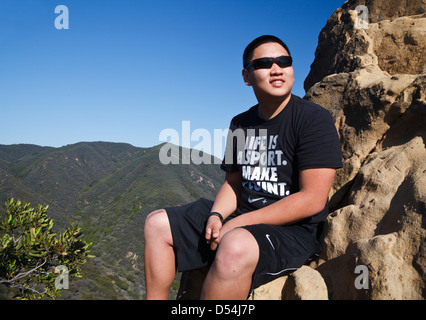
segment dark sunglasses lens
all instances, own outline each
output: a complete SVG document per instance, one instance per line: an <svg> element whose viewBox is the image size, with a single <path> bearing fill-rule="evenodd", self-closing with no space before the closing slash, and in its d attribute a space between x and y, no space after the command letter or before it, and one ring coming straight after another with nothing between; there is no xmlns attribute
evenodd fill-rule
<svg viewBox="0 0 426 320"><path fill-rule="evenodd" d="M276 58L276 60L277 64L282 68L291 66L292 64L292 58L289 56L284 56Z"/></svg>
<svg viewBox="0 0 426 320"><path fill-rule="evenodd" d="M254 69L267 69L271 68L273 63L273 59L271 58L261 58L253 61L253 65Z"/></svg>

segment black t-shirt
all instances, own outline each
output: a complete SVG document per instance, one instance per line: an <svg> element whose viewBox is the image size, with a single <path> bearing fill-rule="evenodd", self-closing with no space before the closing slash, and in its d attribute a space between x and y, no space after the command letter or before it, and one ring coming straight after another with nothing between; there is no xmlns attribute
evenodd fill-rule
<svg viewBox="0 0 426 320"><path fill-rule="evenodd" d="M236 214L241 214L267 206L289 195L299 191L299 172L304 169L321 168L338 168L342 167L341 145L330 113L320 106L292 95L290 100L283 110L276 116L268 121L259 117L257 105L233 118L230 125L225 154L221 167L226 172L240 171L243 179L239 206ZM324 209L315 215L303 221L305 223L316 224L324 220L328 214L328 202Z"/></svg>

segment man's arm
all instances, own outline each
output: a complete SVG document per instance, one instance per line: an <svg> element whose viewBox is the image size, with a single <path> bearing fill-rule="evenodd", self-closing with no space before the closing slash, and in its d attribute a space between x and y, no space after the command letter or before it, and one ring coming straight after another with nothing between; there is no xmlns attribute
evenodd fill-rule
<svg viewBox="0 0 426 320"><path fill-rule="evenodd" d="M300 172L300 191L290 195L266 207L250 212L246 213L235 218L224 224L220 230L220 234L212 245L212 249L215 249L225 233L235 228L246 225L260 224L279 225L294 223L314 215L322 210L326 204L331 187L336 173L336 169L328 168L322 168L318 169L308 169Z"/></svg>
<svg viewBox="0 0 426 320"><path fill-rule="evenodd" d="M211 212L220 212L225 220L228 217L237 209L239 196L241 188L242 180L241 171L226 173L225 181L221 188L216 196Z"/></svg>
<svg viewBox="0 0 426 320"><path fill-rule="evenodd" d="M216 196L211 212L216 212L220 213L223 217L225 219L231 215L237 209L238 203L242 180L241 171L236 171L238 172L226 173L225 183L224 183ZM207 220L206 231L206 239L209 243L215 240L219 235L219 231L222 226L220 219L216 216L212 216Z"/></svg>

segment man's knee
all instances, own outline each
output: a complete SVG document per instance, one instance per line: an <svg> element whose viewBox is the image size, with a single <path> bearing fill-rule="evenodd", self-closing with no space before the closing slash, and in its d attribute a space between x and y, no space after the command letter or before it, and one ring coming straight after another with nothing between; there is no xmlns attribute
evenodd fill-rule
<svg viewBox="0 0 426 320"><path fill-rule="evenodd" d="M250 232L242 228L237 228L227 233L221 240L215 260L215 265L218 271L224 274L232 275L241 272L249 271L254 272L259 256L259 250L257 242Z"/></svg>
<svg viewBox="0 0 426 320"><path fill-rule="evenodd" d="M160 209L150 213L145 220L144 231L145 240L149 240L150 237L154 237L157 239L161 239L163 238L167 240L167 242L172 242L170 225L167 213L164 209Z"/></svg>

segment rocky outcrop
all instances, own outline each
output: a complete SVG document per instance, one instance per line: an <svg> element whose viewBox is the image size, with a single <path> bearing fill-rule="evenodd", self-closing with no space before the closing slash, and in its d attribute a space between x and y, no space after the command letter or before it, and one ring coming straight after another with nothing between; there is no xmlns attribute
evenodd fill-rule
<svg viewBox="0 0 426 320"><path fill-rule="evenodd" d="M309 266L302 266L301 268L290 274L276 279L260 287L255 289L249 299L254 300L274 300L278 299L283 300L328 300L328 296L327 287L320 273Z"/></svg>
<svg viewBox="0 0 426 320"><path fill-rule="evenodd" d="M326 25L320 33L314 61L304 84L306 92L315 84L321 81L328 75L342 73L348 73L364 68L370 64L375 64L390 74L420 74L425 72L426 60L424 53L425 49L425 36L424 17L426 4L423 0L411 0L407 1L395 0L349 0L344 3L342 7L337 9L328 20ZM359 5L367 7L368 12L360 11L360 15L356 10ZM357 24L357 19L362 19L366 22Z"/></svg>
<svg viewBox="0 0 426 320"><path fill-rule="evenodd" d="M333 211L328 218L325 226L323 243L324 249L317 268L326 282L330 299L425 299L426 251L425 247L426 179L425 147L426 129L426 69L425 57L426 21L423 1L378 1L365 1L369 14L368 29L356 29L358 14L354 9L362 1L348 1L332 15L320 35L316 57L305 83L307 93L305 98L324 106L333 114L343 149L344 167L339 171L332 191L331 206ZM364 266L368 272L365 286L356 286L357 278L363 275L356 273L357 266Z"/></svg>
<svg viewBox="0 0 426 320"><path fill-rule="evenodd" d="M302 266L302 267L289 275L287 280L283 288L282 295L282 299L287 300L328 300L328 293L326 285L320 273L313 269L308 266Z"/></svg>
<svg viewBox="0 0 426 320"><path fill-rule="evenodd" d="M426 152L422 138L416 137L409 142L400 146L392 147L384 151L371 154L359 171L348 194L346 205L335 211L328 217L323 241L324 249L321 257L324 261L317 269L327 282L331 298L336 299L355 299L359 298L380 299L420 299L424 296L426 261L424 246L426 237L424 222L426 186L425 174L426 170ZM365 265L368 269L369 290L359 290L354 285L356 277L355 271L356 265Z"/></svg>

